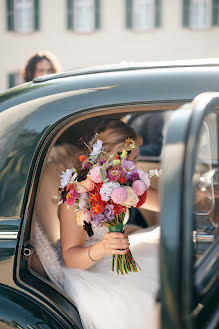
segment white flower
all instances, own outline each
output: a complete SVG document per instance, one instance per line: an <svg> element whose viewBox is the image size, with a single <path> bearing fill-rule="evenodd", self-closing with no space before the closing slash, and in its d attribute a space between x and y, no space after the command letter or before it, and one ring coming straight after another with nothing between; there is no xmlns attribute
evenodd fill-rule
<svg viewBox="0 0 219 329"><path fill-rule="evenodd" d="M93 145L93 149L90 155L92 156L96 156L100 154L100 153L103 149L102 143L103 145L102 141L98 139L96 143Z"/></svg>
<svg viewBox="0 0 219 329"><path fill-rule="evenodd" d="M161 170L158 171L158 169L153 169L155 170L149 170L149 177L155 177L153 176L158 177L161 175Z"/></svg>
<svg viewBox="0 0 219 329"><path fill-rule="evenodd" d="M148 177L152 177L148 175L145 171L141 169L137 169L137 171L139 175L139 179L145 184L147 190L149 188L150 184L150 178Z"/></svg>
<svg viewBox="0 0 219 329"><path fill-rule="evenodd" d="M71 178L73 170L71 169L66 169L66 171L64 172L62 171L60 186L62 188L63 188L68 185L69 182Z"/></svg>
<svg viewBox="0 0 219 329"><path fill-rule="evenodd" d="M100 191L101 199L104 201L108 201L110 199L112 191L116 188L120 187L120 184L118 182L114 182L113 181L105 183L104 183L101 188Z"/></svg>
<svg viewBox="0 0 219 329"><path fill-rule="evenodd" d="M69 183L75 183L76 182L77 174L78 173L74 173L74 174L71 178Z"/></svg>
<svg viewBox="0 0 219 329"><path fill-rule="evenodd" d="M80 194L79 203L79 208L82 209L87 208L89 198L88 193L82 193Z"/></svg>

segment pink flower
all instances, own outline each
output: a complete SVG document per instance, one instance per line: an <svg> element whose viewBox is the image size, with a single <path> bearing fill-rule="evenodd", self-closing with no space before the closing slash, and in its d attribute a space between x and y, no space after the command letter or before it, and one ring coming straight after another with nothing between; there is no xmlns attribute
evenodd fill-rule
<svg viewBox="0 0 219 329"><path fill-rule="evenodd" d="M91 179L87 178L87 179L78 183L77 184L76 190L79 194L89 192L87 191L92 191L94 189L95 185L93 181Z"/></svg>
<svg viewBox="0 0 219 329"><path fill-rule="evenodd" d="M137 180L133 182L132 187L132 188L137 195L137 196L141 196L146 191L146 187L143 181L139 180Z"/></svg>
<svg viewBox="0 0 219 329"><path fill-rule="evenodd" d="M112 191L115 189L120 187L120 184L117 182L108 182L103 184L100 190L101 199L104 201L109 201L111 196Z"/></svg>
<svg viewBox="0 0 219 329"><path fill-rule="evenodd" d="M90 170L89 175L92 181L96 183L101 183L103 182L100 171L101 167L100 166L96 166L94 167Z"/></svg>
<svg viewBox="0 0 219 329"><path fill-rule="evenodd" d="M126 188L122 187L117 187L119 188L114 189L111 194L111 198L114 203L118 204L122 204L126 201L128 197L128 192L127 194Z"/></svg>
<svg viewBox="0 0 219 329"><path fill-rule="evenodd" d="M137 171L139 175L139 179L143 181L146 187L146 189L148 189L150 185L150 179L147 173L145 172L143 172L145 171L141 169L137 169Z"/></svg>
<svg viewBox="0 0 219 329"><path fill-rule="evenodd" d="M110 169L112 170L108 170L107 174L107 178L111 181L119 180L120 176L120 171L115 169Z"/></svg>
<svg viewBox="0 0 219 329"><path fill-rule="evenodd" d="M91 221L91 215L90 211L86 210L82 210L78 212L77 217L77 223L79 226L83 226L85 221L88 223Z"/></svg>
<svg viewBox="0 0 219 329"><path fill-rule="evenodd" d="M73 205L78 197L79 196L77 192L75 190L71 190L67 193L66 197L66 201L64 202L68 205Z"/></svg>
<svg viewBox="0 0 219 329"><path fill-rule="evenodd" d="M128 194L128 198L127 199L123 205L129 208L131 207L131 206L135 208L139 200L138 196L136 194L132 188L131 187L127 187L126 190Z"/></svg>
<svg viewBox="0 0 219 329"><path fill-rule="evenodd" d="M135 164L131 161L126 160L122 159L121 162L121 167L126 176L130 176L134 173L136 173L136 168Z"/></svg>

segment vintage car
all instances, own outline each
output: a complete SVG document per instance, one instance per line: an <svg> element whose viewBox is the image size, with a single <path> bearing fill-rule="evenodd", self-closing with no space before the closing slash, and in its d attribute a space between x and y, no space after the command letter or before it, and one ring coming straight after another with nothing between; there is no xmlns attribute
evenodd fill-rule
<svg viewBox="0 0 219 329"><path fill-rule="evenodd" d="M78 311L74 303L59 285L49 275L45 276L35 268L31 260L34 254L33 240L33 224L35 220L36 209L46 164L54 147L63 143L75 143L77 138L86 134L92 135L96 126L104 118L120 118L130 123L142 137L143 143L138 160L139 166L154 169L162 168L162 176L154 182L160 192L160 216L149 212L140 214L147 220L147 226L161 224L160 259L160 289L157 314L161 329L175 329L218 328L219 322L219 238L218 229L219 205L219 60L200 60L194 61L147 63L98 67L54 75L38 77L32 82L11 89L0 95L0 304L0 328L83 328ZM144 328L150 328L150 324L146 324Z"/></svg>

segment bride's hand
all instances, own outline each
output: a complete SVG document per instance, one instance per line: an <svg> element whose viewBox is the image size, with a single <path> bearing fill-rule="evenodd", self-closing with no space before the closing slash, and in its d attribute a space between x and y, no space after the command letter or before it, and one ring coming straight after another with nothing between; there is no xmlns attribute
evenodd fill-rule
<svg viewBox="0 0 219 329"><path fill-rule="evenodd" d="M109 232L104 235L104 239L101 242L102 245L104 250L104 253L110 255L117 254L122 255L127 253L129 249L129 243L128 236L118 232Z"/></svg>

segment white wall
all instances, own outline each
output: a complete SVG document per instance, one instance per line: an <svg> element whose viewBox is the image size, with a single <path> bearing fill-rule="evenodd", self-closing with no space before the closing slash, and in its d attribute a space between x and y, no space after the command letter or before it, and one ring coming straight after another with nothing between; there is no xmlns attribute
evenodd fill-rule
<svg viewBox="0 0 219 329"><path fill-rule="evenodd" d="M182 27L182 0L163 0L162 13L162 24L160 28L145 32L136 33L125 29L125 0L101 0L102 4L101 29L95 33L87 34L82 34L71 32L66 30L66 0L41 0L41 4L40 31L25 35L17 34L13 32L7 32L6 27L6 15L5 0L0 0L0 58L1 62L0 75L0 90L2 91L8 88L7 79L7 74L11 72L16 71L23 66L27 58L35 52L39 50L49 50L54 53L60 61L64 70L69 70L82 67L110 63L118 63L123 60L132 61L145 61L168 60L213 57L219 57L219 27L213 27L207 30L199 31L195 31Z"/></svg>

